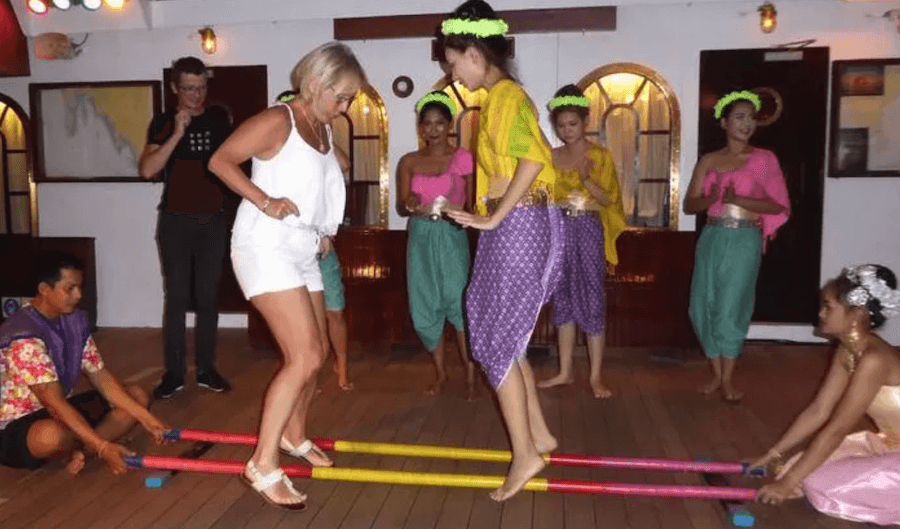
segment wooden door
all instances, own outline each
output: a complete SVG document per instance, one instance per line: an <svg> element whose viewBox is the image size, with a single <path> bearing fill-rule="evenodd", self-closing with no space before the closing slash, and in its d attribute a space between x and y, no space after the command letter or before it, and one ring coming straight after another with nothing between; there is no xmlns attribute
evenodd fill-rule
<svg viewBox="0 0 900 529"><path fill-rule="evenodd" d="M219 66L210 68L211 76L208 83L207 106L220 106L226 109L233 121L232 130L250 117L260 112L269 106L267 80L267 65L253 65L251 66ZM218 304L221 312L245 312L250 308L237 283L232 267L229 249L226 254L222 277L220 282ZM171 69L167 67L164 71L164 109L171 109L177 104L176 98L170 87ZM229 219L229 225L232 224L240 199L237 195L229 192L226 204L226 213ZM243 165L245 173L250 177L251 165L249 161Z"/></svg>
<svg viewBox="0 0 900 529"><path fill-rule="evenodd" d="M791 201L791 217L768 247L760 268L753 321L808 324L816 320L820 274L829 51L827 46L795 49L702 50L700 60L700 104L698 150L700 155L721 148L725 141L723 132L713 113L715 102L722 95L736 89L752 89L762 96L763 108L759 115L760 123L751 142L755 146L772 150L777 156L784 172Z"/></svg>

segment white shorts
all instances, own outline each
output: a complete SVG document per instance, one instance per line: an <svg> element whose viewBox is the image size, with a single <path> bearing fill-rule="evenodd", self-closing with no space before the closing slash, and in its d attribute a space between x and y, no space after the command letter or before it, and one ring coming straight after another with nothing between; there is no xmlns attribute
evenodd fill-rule
<svg viewBox="0 0 900 529"><path fill-rule="evenodd" d="M324 291L322 276L317 257L318 243L316 236L310 233L310 240L301 245L289 249L248 246L233 247L231 256L236 278L247 300L263 293L282 291L305 286L309 292Z"/></svg>

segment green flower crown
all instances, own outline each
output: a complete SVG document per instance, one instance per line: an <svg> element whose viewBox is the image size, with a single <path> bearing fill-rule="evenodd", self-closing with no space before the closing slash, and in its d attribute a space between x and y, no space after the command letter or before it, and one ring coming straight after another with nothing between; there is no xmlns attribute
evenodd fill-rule
<svg viewBox="0 0 900 529"><path fill-rule="evenodd" d="M741 91L734 91L724 96L717 101L715 108L714 115L716 119L721 119L723 111L728 105L737 100L745 100L751 103L757 112L760 110L762 105L759 96L752 92L745 90Z"/></svg>
<svg viewBox="0 0 900 529"><path fill-rule="evenodd" d="M482 38L505 35L509 29L508 24L501 19L481 19L475 20L455 18L450 18L442 22L441 31L444 35L464 34L471 35Z"/></svg>
<svg viewBox="0 0 900 529"><path fill-rule="evenodd" d="M455 116L456 112L456 106L452 98L442 92L433 92L425 95L416 103L416 113L419 113L426 104L434 102L442 105L446 107L450 110L451 114Z"/></svg>
<svg viewBox="0 0 900 529"><path fill-rule="evenodd" d="M568 95L566 96L559 96L555 97L549 102L548 106L551 111L553 111L560 107L569 106L574 106L588 108L590 107L590 100L584 96L576 96Z"/></svg>

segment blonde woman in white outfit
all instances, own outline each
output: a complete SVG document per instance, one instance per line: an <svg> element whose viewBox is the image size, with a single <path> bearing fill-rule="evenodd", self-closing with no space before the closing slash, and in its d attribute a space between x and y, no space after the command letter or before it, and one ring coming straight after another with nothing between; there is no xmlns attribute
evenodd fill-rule
<svg viewBox="0 0 900 529"><path fill-rule="evenodd" d="M259 430L259 441L241 477L269 502L292 511L304 509L306 495L295 490L278 465L278 450L308 460L313 466L330 466L331 460L306 438L306 410L315 391L315 377L324 359L325 306L317 253L328 250L343 216L345 201L344 181L331 138L331 120L346 110L366 78L364 71L348 47L330 42L308 53L291 72L292 86L300 95L288 103L280 103L247 120L226 141L210 160L210 170L243 198L232 231L232 259L237 279L244 293L264 317L284 356L283 365L274 377L265 394ZM252 157L253 179L249 180L241 169L240 164Z"/></svg>

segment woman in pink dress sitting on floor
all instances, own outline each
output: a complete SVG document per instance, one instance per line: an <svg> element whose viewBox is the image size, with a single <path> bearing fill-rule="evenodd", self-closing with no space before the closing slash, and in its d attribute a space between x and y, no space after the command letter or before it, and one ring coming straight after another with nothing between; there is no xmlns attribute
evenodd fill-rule
<svg viewBox="0 0 900 529"><path fill-rule="evenodd" d="M874 333L888 318L900 314L900 293L894 273L881 265L862 265L844 270L839 277L828 282L823 289L819 320L819 333L835 338L839 343L830 370L813 402L798 416L781 439L762 457L750 466L761 467L780 461L783 454L813 436L807 449L790 460L779 473L777 481L761 488L757 499L763 503L780 503L784 500L805 496L816 509L833 517L885 525L900 524L900 352ZM866 413L875 424L879 432L865 431L848 434Z"/></svg>

